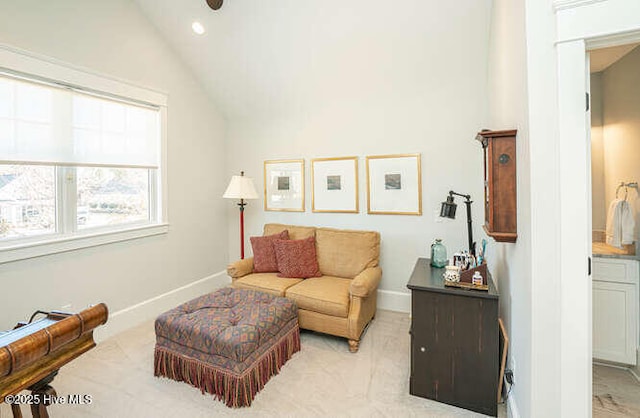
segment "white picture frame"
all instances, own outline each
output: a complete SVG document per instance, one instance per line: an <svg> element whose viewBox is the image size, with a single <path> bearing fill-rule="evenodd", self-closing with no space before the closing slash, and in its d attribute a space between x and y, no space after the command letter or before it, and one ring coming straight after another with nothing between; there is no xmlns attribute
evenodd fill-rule
<svg viewBox="0 0 640 418"><path fill-rule="evenodd" d="M333 158L322 158L312 159L311 163L312 169L312 212L327 213L359 213L358 168L358 157L335 157Z"/></svg>
<svg viewBox="0 0 640 418"><path fill-rule="evenodd" d="M421 153L411 154L379 155L366 157L367 184L367 214L402 215L422 215Z"/></svg>
<svg viewBox="0 0 640 418"><path fill-rule="evenodd" d="M305 212L305 186L304 163L304 159L296 159L294 160L268 160L264 162L264 211L270 211Z"/></svg>

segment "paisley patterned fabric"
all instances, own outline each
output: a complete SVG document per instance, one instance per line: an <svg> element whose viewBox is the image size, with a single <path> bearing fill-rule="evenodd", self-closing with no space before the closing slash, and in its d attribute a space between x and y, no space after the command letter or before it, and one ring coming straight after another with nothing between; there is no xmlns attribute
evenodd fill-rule
<svg viewBox="0 0 640 418"><path fill-rule="evenodd" d="M213 293L199 297L161 315L155 320L156 339L165 339L208 355L215 354L239 362L243 361L265 341L279 332L285 324L297 317L297 308L292 301L255 290L224 288Z"/></svg>
<svg viewBox="0 0 640 418"><path fill-rule="evenodd" d="M295 278L301 278L318 277L322 276L317 262L315 242L315 237L298 240L278 240L274 241L274 247L278 265L278 277Z"/></svg>
<svg viewBox="0 0 640 418"><path fill-rule="evenodd" d="M225 401L228 406L249 406L255 395L292 355L301 349L296 305L290 300L254 290L224 288L192 300L159 316L155 321L156 341L154 361L155 375L186 382Z"/></svg>
<svg viewBox="0 0 640 418"><path fill-rule="evenodd" d="M275 239L286 240L290 239L287 229L277 234L272 235L251 237L250 239L252 247L254 260L254 267L253 272L258 273L278 272L278 268L274 245Z"/></svg>

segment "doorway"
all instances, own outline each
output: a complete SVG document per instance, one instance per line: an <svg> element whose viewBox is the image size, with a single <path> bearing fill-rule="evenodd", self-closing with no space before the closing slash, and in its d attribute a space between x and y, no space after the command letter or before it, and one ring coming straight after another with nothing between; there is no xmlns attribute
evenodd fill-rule
<svg viewBox="0 0 640 418"><path fill-rule="evenodd" d="M559 358L560 392L559 401L561 416L592 416L592 370L593 366L592 333L592 283L590 272L592 251L591 202L591 157L588 114L585 110L585 94L589 86L588 52L600 48L640 42L640 25L637 0L570 1L566 0L555 0L553 16L545 12L546 2L534 8L535 1L528 5L537 15L530 20L556 26L553 53L543 47L544 38L535 36L537 32L533 31L533 40L542 43L530 43L537 53L534 57L536 65L555 64L555 73L547 72L541 74L533 83L536 94L530 97L530 108L534 111L532 128L537 129L558 140L551 142L543 142L533 149L552 161L551 165L558 173L558 181L549 183L557 188L560 206L557 212L558 226L559 258L553 260L554 267L558 264L559 292ZM532 182L532 191L543 193L545 185ZM544 113L545 109L557 110L557 125L553 125L552 112ZM547 130L540 115L545 115L551 123ZM534 253L543 249L542 245L534 245Z"/></svg>
<svg viewBox="0 0 640 418"><path fill-rule="evenodd" d="M592 405L594 417L617 416L640 417L640 368L638 362L640 311L640 254L638 250L638 233L640 222L640 197L638 185L640 180L640 96L640 42L590 50L588 60L589 68L587 83L589 87L590 97L591 194L592 256L592 318L593 394Z"/></svg>

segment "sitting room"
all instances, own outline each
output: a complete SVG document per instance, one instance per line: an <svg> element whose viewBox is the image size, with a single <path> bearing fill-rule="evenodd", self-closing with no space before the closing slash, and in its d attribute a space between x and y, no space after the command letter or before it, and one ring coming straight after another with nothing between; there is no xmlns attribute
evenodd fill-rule
<svg viewBox="0 0 640 418"><path fill-rule="evenodd" d="M635 0L400 0L394 3L380 0L56 0L0 0L0 417L346 416L515 417L633 416L637 409L592 375L591 216L589 127L584 125L590 50L640 42L640 16ZM604 364L622 371L633 382L629 393L637 393L637 329L629 363Z"/></svg>

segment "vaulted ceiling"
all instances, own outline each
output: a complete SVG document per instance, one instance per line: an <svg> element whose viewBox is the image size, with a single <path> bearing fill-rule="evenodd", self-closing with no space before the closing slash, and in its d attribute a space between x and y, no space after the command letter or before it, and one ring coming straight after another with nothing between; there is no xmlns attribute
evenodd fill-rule
<svg viewBox="0 0 640 418"><path fill-rule="evenodd" d="M396 2L385 0L226 0L220 10L212 11L203 0L134 0L196 74L228 118L266 118L283 109L301 111L319 101L328 105L337 100L367 101L383 95L411 97L415 90L422 95L429 94L428 89L438 88L438 77L446 77L457 70L441 60L442 51L458 47L466 65L484 65L475 52L469 48L465 33L483 33L491 1L465 0L453 2L434 0L404 0ZM191 29L193 21L200 21L207 32L197 36ZM477 28L455 27L455 21L474 22L477 15ZM427 71L434 81L432 86L422 82Z"/></svg>

